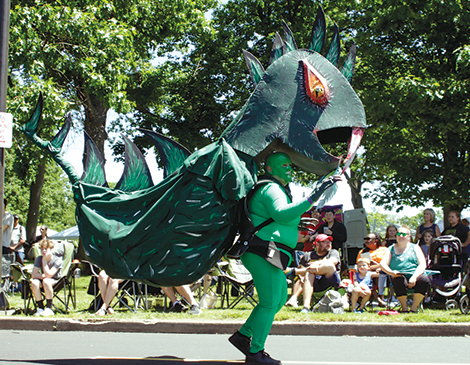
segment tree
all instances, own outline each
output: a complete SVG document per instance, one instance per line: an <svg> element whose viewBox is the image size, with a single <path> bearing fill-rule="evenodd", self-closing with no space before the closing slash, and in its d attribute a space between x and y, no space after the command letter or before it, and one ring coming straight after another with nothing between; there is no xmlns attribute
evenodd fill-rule
<svg viewBox="0 0 470 365"><path fill-rule="evenodd" d="M365 162L365 179L380 182L380 188L370 194L377 204L392 208L397 203L420 207L428 201L433 201L434 205L460 210L469 205L470 183L466 177L470 172L469 145L469 60L470 18L469 3L460 1L422 1L394 0L381 3L379 7L375 1L362 1L359 8L352 12L350 27L357 30L357 41L360 60L355 77L356 85L363 101L370 126L366 131L364 142L366 149Z"/></svg>
<svg viewBox="0 0 470 365"><path fill-rule="evenodd" d="M77 117L83 119L84 129L93 139L102 153L107 136L106 125L108 111L111 107L122 114L133 110L134 104L129 98L126 91L138 71L153 69L151 60L186 45L188 33L205 25L204 14L212 0L175 1L125 0L74 0L70 1L26 0L13 0L11 6L9 68L9 92L8 109L14 112L18 105L31 107L36 102L31 102L31 93L33 89L37 100L38 90L43 90L45 95L45 113L53 118L43 118L40 134L45 139L50 138L57 129L57 118L62 119L64 115L64 103L67 110L73 109ZM45 161L35 156L28 161L41 161L30 166L32 173L27 174L31 180L31 211L29 216L36 224L42 185L47 174Z"/></svg>

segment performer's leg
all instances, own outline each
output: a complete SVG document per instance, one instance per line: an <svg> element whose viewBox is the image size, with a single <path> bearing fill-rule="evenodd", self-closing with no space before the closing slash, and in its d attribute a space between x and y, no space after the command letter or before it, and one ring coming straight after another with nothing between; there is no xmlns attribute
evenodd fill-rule
<svg viewBox="0 0 470 365"><path fill-rule="evenodd" d="M252 312L250 316L240 330L241 334L251 338L251 347L250 352L255 353L264 350L265 341L271 329L275 314L282 308L287 298L287 283L286 278L282 270L275 267L259 256L251 253L245 253L241 258L243 263L252 275L259 299L259 302Z"/></svg>

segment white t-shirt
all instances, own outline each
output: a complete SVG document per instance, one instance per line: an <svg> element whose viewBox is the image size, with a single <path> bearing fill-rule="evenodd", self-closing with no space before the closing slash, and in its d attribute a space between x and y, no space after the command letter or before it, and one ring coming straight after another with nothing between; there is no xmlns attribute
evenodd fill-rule
<svg viewBox="0 0 470 365"><path fill-rule="evenodd" d="M14 218L12 214L8 212L4 212L3 223L3 227L9 226L3 231L3 239L2 243L4 247L10 247L11 243L11 239L12 231L14 223Z"/></svg>
<svg viewBox="0 0 470 365"><path fill-rule="evenodd" d="M20 238L26 241L26 234L25 229L22 225L18 224L17 226L13 228L11 236L11 244L14 245L18 244L18 243L20 240ZM21 252L24 252L24 246L21 246L20 248L15 251Z"/></svg>

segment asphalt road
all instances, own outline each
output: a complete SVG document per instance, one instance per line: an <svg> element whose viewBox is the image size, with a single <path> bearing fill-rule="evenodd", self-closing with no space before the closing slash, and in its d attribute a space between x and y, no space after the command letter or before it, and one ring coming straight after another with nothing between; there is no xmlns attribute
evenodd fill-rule
<svg viewBox="0 0 470 365"><path fill-rule="evenodd" d="M0 330L0 364L54 364L67 365L88 364L97 365L110 364L114 365L129 364L192 364L229 365L243 363L243 355L226 341L229 335L128 333L94 332L22 331ZM454 364L470 364L470 337L366 337L281 336L270 335L266 348L273 358L281 359L284 365L357 365Z"/></svg>

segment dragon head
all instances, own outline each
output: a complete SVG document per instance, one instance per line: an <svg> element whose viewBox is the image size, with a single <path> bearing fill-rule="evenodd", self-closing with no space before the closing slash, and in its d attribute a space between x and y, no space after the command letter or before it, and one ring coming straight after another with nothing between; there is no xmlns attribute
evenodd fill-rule
<svg viewBox="0 0 470 365"><path fill-rule="evenodd" d="M348 155L345 160L345 165L351 162L360 143L365 126L365 113L361 102L350 85L354 71L356 51L354 43L342 67L338 69L340 46L339 30L335 24L333 39L325 57L319 53L325 43L326 25L324 12L320 7L314 24L311 43L309 49L297 49L293 35L288 26L284 23L284 40L276 33L269 67L265 70L257 58L244 50L245 59L256 88L238 115L221 136L236 150L245 153L259 162L274 150L285 152L290 156L293 163L308 172L324 175L337 168L341 160L325 151L322 144L349 141Z"/></svg>

